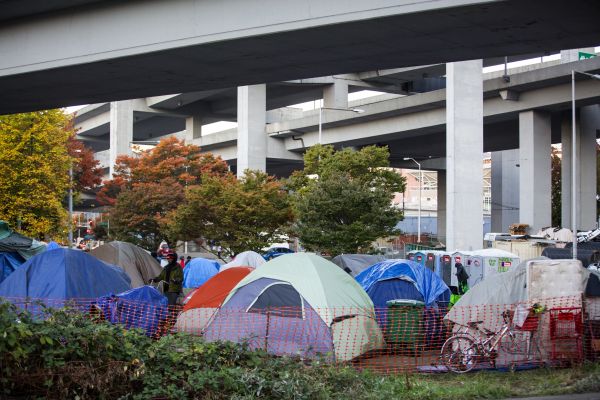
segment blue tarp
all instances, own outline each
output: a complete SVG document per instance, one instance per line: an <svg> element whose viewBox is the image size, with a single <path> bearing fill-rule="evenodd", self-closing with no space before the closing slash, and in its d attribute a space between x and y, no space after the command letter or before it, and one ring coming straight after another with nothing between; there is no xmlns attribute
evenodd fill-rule
<svg viewBox="0 0 600 400"><path fill-rule="evenodd" d="M376 309L376 317L379 325L385 333L387 327L387 301L397 299L419 300L426 304L422 318L422 330L425 334L426 343L434 342L443 332L442 318L445 313L445 308L449 301L450 295L450 290L440 277L429 269L418 263L407 260L387 260L374 265L361 272L356 278L372 300Z"/></svg>
<svg viewBox="0 0 600 400"><path fill-rule="evenodd" d="M15 252L0 252L0 283L2 282L19 267L26 261L19 253Z"/></svg>
<svg viewBox="0 0 600 400"><path fill-rule="evenodd" d="M194 288L199 287L205 283L210 278L218 273L220 265L217 261L201 258L194 258L184 267L184 277L183 288Z"/></svg>
<svg viewBox="0 0 600 400"><path fill-rule="evenodd" d="M109 294L98 299L97 305L102 311L106 320L112 323L118 323L122 324L127 328L139 328L144 330L148 336L152 336L156 332L159 322L167 317L168 313L168 300L158 290L151 286L141 286L116 295Z"/></svg>
<svg viewBox="0 0 600 400"><path fill-rule="evenodd" d="M376 264L361 272L356 279L372 299L376 307L385 307L388 300L399 299L411 299L423 301L426 306L436 306L438 302L449 302L450 290L440 277L427 268L415 262L407 260L388 260ZM387 294L395 297L386 297Z"/></svg>
<svg viewBox="0 0 600 400"><path fill-rule="evenodd" d="M65 299L79 298L86 299L95 299L106 294L123 292L131 288L130 279L124 271L119 267L105 263L86 253L76 250L60 248L54 250L46 251L31 258L0 284L0 296L14 298Z"/></svg>

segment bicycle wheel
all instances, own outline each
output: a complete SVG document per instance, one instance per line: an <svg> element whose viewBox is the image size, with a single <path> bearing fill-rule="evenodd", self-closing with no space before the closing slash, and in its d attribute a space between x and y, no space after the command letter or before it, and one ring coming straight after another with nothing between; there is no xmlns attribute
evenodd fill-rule
<svg viewBox="0 0 600 400"><path fill-rule="evenodd" d="M509 330L502 338L500 341L499 346L504 352L511 354L527 354L530 333L525 331Z"/></svg>
<svg viewBox="0 0 600 400"><path fill-rule="evenodd" d="M444 365L451 371L457 373L463 373L471 371L476 365L480 357L476 341L470 335L455 335L448 339L444 344L441 351L441 359Z"/></svg>

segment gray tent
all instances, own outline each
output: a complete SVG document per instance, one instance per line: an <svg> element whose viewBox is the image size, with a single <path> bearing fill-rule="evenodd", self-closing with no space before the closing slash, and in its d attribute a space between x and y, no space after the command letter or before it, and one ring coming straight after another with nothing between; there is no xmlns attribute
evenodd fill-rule
<svg viewBox="0 0 600 400"><path fill-rule="evenodd" d="M387 260L384 256L380 255L356 254L343 254L337 256L332 259L332 262L353 276L357 275L365 269L379 262Z"/></svg>
<svg viewBox="0 0 600 400"><path fill-rule="evenodd" d="M91 254L99 259L108 263L120 266L127 274L131 279L131 284L132 288L140 287L149 283L149 280L159 275L162 269L156 259L143 249L130 243L117 241L113 241L92 250Z"/></svg>

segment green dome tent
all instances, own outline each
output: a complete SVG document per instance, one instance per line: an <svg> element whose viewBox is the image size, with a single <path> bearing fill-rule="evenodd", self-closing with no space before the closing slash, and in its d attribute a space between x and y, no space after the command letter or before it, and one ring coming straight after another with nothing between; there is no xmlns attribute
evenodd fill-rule
<svg viewBox="0 0 600 400"><path fill-rule="evenodd" d="M226 340L237 342L247 341L251 347L264 349L273 354L286 354L312 357L321 354L331 354L336 361L348 361L371 350L384 347L384 340L376 321L373 303L366 293L354 279L334 264L314 254L294 253L275 258L249 274L235 286L206 330L204 336L207 341Z"/></svg>

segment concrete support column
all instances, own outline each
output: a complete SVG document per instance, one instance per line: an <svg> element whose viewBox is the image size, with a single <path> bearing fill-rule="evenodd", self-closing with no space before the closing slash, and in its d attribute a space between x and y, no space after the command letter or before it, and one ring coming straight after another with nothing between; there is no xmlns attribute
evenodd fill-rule
<svg viewBox="0 0 600 400"><path fill-rule="evenodd" d="M596 142L597 130L600 129L600 105L596 104L580 108L579 156L578 161L579 182L578 191L578 229L583 230L591 230L596 228L597 222L597 169Z"/></svg>
<svg viewBox="0 0 600 400"><path fill-rule="evenodd" d="M446 231L446 221L447 217L446 202L446 170L441 170L437 172L437 231L438 241L445 243L447 238Z"/></svg>
<svg viewBox="0 0 600 400"><path fill-rule="evenodd" d="M238 100L237 109L238 129L237 152L237 173L238 177L243 176L244 170L247 169L266 171L267 141L267 136L265 132L266 116L266 84L238 87Z"/></svg>
<svg viewBox="0 0 600 400"><path fill-rule="evenodd" d="M596 133L600 126L600 105L592 105L580 108L576 128L577 141L576 158L578 172L576 186L578 191L576 209L578 230L590 230L596 227L597 214L596 207L596 176L597 172L596 163ZM572 225L571 219L572 209L572 139L571 120L570 116L565 116L561 124L562 150L561 179L562 198L561 221L562 226L570 229Z"/></svg>
<svg viewBox="0 0 600 400"><path fill-rule="evenodd" d="M133 140L133 124L134 120L133 109L133 100L110 102L110 129L109 140L110 144L109 157L109 168L110 178L113 176L116 159L119 155L131 155L131 143Z"/></svg>
<svg viewBox="0 0 600 400"><path fill-rule="evenodd" d="M551 118L549 113L537 111L527 111L519 113L519 162L520 166L519 177L519 223L529 224L529 233L535 234L540 228L551 226Z"/></svg>
<svg viewBox="0 0 600 400"><path fill-rule="evenodd" d="M519 162L519 149L492 152L491 157L491 198L492 202L491 209L491 232L507 232L510 225L519 222Z"/></svg>
<svg viewBox="0 0 600 400"><path fill-rule="evenodd" d="M348 108L348 84L346 80L338 79L334 78L334 83L331 85L329 85L323 89L323 107L334 108Z"/></svg>
<svg viewBox="0 0 600 400"><path fill-rule="evenodd" d="M185 144L193 144L194 141L201 138L202 134L202 119L198 116L193 116L186 118L186 127Z"/></svg>
<svg viewBox="0 0 600 400"><path fill-rule="evenodd" d="M446 199L447 210L446 229L447 250L472 250L481 248L483 243L483 104L482 60L447 63L446 116L447 120L446 135L447 156Z"/></svg>

